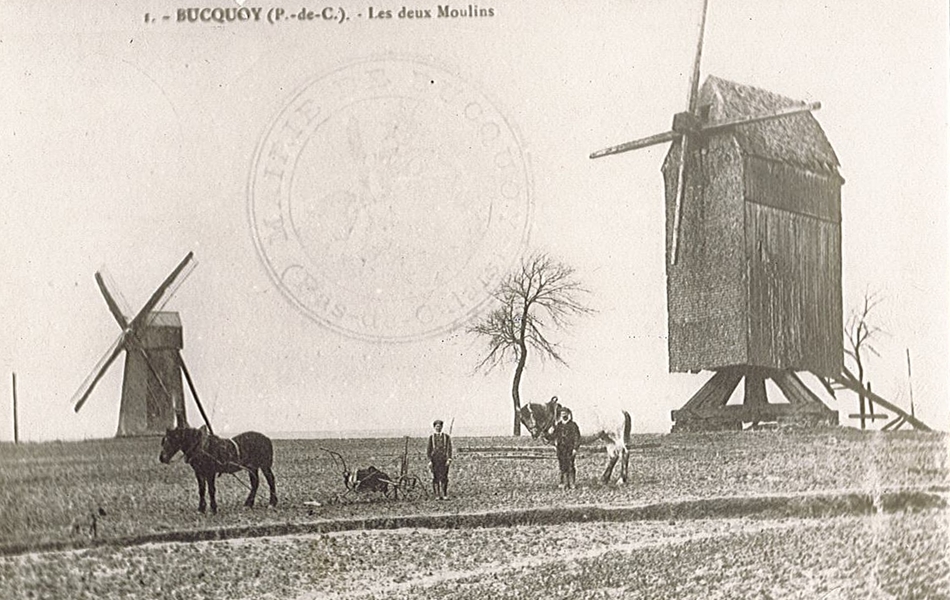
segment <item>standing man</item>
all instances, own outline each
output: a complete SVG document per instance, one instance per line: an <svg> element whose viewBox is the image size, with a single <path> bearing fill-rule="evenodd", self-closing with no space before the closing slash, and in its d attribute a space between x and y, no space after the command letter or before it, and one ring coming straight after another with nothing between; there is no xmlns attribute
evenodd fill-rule
<svg viewBox="0 0 950 600"><path fill-rule="evenodd" d="M436 419L433 423L434 433L429 436L427 450L427 455L433 476L433 489L438 500L447 500L448 468L452 460L452 448L450 436L442 432L443 420Z"/></svg>
<svg viewBox="0 0 950 600"><path fill-rule="evenodd" d="M559 489L576 487L576 476L575 459L580 443L580 434L578 426L572 419L572 411L562 406L559 411L559 419L555 426L554 435L560 473Z"/></svg>

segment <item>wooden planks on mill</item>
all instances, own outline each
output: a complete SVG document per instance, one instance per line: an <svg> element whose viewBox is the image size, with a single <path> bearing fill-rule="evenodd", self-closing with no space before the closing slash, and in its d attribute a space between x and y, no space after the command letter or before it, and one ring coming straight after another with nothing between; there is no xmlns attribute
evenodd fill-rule
<svg viewBox="0 0 950 600"><path fill-rule="evenodd" d="M681 409L672 413L676 429L736 428L743 422L782 421L837 423L837 417L794 374L805 370L830 379L841 373L843 365L841 258L841 178L835 153L814 117L808 112L733 127L698 139L685 156L687 177L680 205L679 232L674 234L677 177L680 139L672 144L663 167L667 199L667 247L672 254L672 236L678 235L678 257L667 261L669 362L670 372L716 371L717 375ZM800 104L770 92L710 77L700 91L700 106L707 121L718 122L761 114ZM774 381L790 404L767 403L766 380ZM743 405L725 405L742 378L746 381Z"/></svg>
<svg viewBox="0 0 950 600"><path fill-rule="evenodd" d="M811 111L821 107L711 76L699 87L701 54L708 0L704 2L686 112L675 114L671 131L594 152L591 159L672 141L662 168L665 182L669 371L674 372L713 371L713 376L681 409L672 411L673 431L741 429L744 423L787 422L802 424L837 424L839 418L805 385L797 373L808 371L825 380L839 376L843 370L841 259L841 178L837 156ZM785 402L769 402L767 381L784 396ZM744 380L743 403L729 404L730 397Z"/></svg>

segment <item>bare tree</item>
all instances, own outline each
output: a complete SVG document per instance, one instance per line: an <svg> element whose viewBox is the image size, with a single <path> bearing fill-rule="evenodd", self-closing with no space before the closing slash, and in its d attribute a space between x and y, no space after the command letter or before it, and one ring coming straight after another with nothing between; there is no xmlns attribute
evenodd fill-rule
<svg viewBox="0 0 950 600"><path fill-rule="evenodd" d="M873 310L882 300L878 294L866 291L863 300L863 305L858 309L852 311L845 327L845 355L851 358L856 367L858 383L867 388L870 384L865 379L865 360L868 353L880 356L874 345L874 340L882 331L879 327L872 325L870 321L870 314ZM864 415L867 399L864 394L859 394L860 414ZM864 421L862 416L862 429L864 426ZM873 412L873 405L870 410Z"/></svg>
<svg viewBox="0 0 950 600"><path fill-rule="evenodd" d="M561 329L568 326L572 317L594 312L579 299L588 293L575 277L575 270L540 251L522 260L520 266L507 276L493 294L498 304L483 319L469 328L469 332L488 338L488 352L476 368L490 371L502 364L515 362L515 370L511 390L514 410L513 435L520 435L521 424L518 413L520 408L520 385L530 348L536 350L542 359L549 358L566 365L557 343L551 341L545 332L550 329Z"/></svg>

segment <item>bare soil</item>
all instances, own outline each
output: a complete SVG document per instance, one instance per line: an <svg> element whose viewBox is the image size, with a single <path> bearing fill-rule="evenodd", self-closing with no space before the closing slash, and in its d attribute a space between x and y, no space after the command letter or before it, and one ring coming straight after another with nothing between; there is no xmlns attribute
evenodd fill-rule
<svg viewBox="0 0 950 600"><path fill-rule="evenodd" d="M371 464L397 475L403 440L276 440L279 502L278 508L242 508L247 488L229 476L219 483L219 515L198 515L196 484L186 464L159 465L157 439L0 446L0 597L193 598L325 597L524 598L950 598L947 436L900 431L886 434L830 429L816 432L758 432L637 436L636 445L660 444L634 453L628 486L600 485L603 454L588 454L579 460L580 489L558 490L556 460L519 460L459 453L451 469L451 500L390 501L371 493L340 503L344 488L338 468L320 446L342 453L353 468ZM530 439L456 439L456 447L535 445ZM424 479L423 440L412 440L410 470ZM97 514L95 538L88 528Z"/></svg>

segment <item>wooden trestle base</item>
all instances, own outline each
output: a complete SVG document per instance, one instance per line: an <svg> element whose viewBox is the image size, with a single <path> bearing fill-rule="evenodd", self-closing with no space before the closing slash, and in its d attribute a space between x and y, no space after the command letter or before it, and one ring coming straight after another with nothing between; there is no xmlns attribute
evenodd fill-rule
<svg viewBox="0 0 950 600"><path fill-rule="evenodd" d="M744 423L751 423L753 427L763 423L809 427L828 425L838 426L838 413L827 407L802 381L793 371L770 369L743 365L719 369L690 399L681 409L672 411L672 432L709 431L741 431ZM787 399L788 403L769 403L767 396L765 380L772 380ZM745 386L743 404L727 405L734 391L743 379Z"/></svg>

